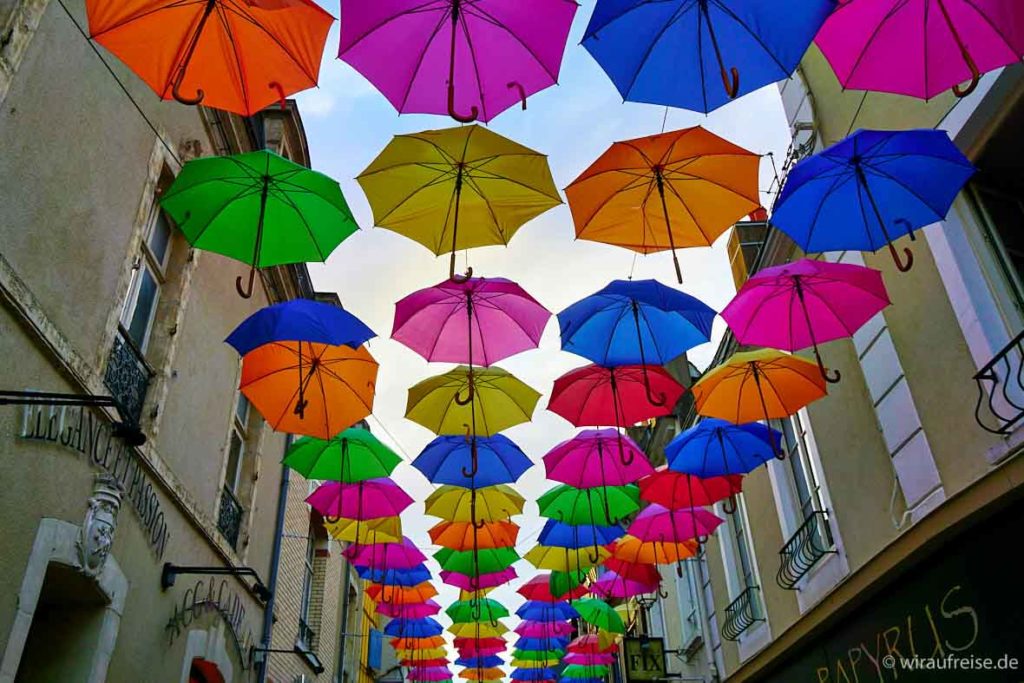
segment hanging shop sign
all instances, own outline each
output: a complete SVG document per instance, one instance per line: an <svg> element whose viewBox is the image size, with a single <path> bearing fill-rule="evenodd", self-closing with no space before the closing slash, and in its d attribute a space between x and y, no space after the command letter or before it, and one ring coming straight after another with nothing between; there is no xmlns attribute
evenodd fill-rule
<svg viewBox="0 0 1024 683"><path fill-rule="evenodd" d="M623 658L625 665L627 681L653 681L666 679L666 667L664 641L662 638L654 638L648 637L638 638L630 637L623 640Z"/></svg>
<svg viewBox="0 0 1024 683"><path fill-rule="evenodd" d="M147 541L158 559L162 559L169 539L168 525L154 485L145 472L137 452L113 433L113 424L90 408L75 406L25 405L18 437L25 440L49 442L86 456L92 465L101 469L117 480L124 489L123 499L129 502L142 524Z"/></svg>
<svg viewBox="0 0 1024 683"><path fill-rule="evenodd" d="M244 654L249 652L256 642L253 630L246 621L245 599L231 588L230 579L224 578L220 579L211 578L198 580L183 593L165 627L168 637L168 645L173 644L177 638L193 624L208 615L216 615L224 622L244 668L248 667L249 657Z"/></svg>

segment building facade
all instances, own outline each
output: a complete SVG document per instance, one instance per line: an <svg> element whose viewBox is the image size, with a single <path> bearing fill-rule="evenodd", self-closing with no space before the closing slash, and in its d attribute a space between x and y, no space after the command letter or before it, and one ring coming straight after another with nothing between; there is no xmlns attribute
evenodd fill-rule
<svg viewBox="0 0 1024 683"><path fill-rule="evenodd" d="M668 597L661 600L669 672L683 680L842 683L861 681L1019 681L1024 664L1024 601L1007 547L1024 523L1023 405L1024 264L1019 246L1024 222L1024 136L1024 70L1019 65L985 76L976 92L960 101L948 94L926 103L894 96L843 90L820 53L813 46L795 76L780 86L794 142L783 169L860 129L940 128L980 169L944 220L897 244L913 248L916 264L909 273L897 272L887 252L827 254L826 259L881 269L893 304L850 338L822 346L826 366L842 371L842 381L829 387L829 395L774 426L782 431L786 457L747 475L736 514L715 511L726 520L678 578L670 568L665 574ZM803 257L780 231L750 225L734 238L731 253L737 287L755 270ZM693 425L697 415L686 411L658 426L670 435ZM739 349L728 335L717 353L716 364Z"/></svg>
<svg viewBox="0 0 1024 683"><path fill-rule="evenodd" d="M84 1L11 0L0 5L0 391L55 393L40 406L0 405L0 509L6 524L0 536L0 681L238 681L355 680L358 662L343 675L338 672L343 564L337 543L328 543L304 502L309 483L281 472L287 437L271 431L238 392L240 359L222 340L241 320L267 303L314 295L305 266L267 270L251 300L235 293L235 277L247 275L247 265L192 249L160 209L157 200L189 158L269 148L306 166L310 163L300 117L292 102L250 118L163 102L114 58L85 39ZM69 400L104 397L92 405L58 405ZM326 670L317 677L310 655ZM309 566L316 581L304 583Z"/></svg>

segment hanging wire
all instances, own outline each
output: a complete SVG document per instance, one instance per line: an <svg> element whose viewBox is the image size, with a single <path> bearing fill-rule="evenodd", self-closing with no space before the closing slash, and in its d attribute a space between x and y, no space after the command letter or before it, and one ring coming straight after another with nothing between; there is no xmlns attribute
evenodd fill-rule
<svg viewBox="0 0 1024 683"><path fill-rule="evenodd" d="M661 133L664 133L666 128L667 123L667 119L669 112L669 108L670 107L666 106L664 111L662 124L661 127Z"/></svg>
<svg viewBox="0 0 1024 683"><path fill-rule="evenodd" d="M182 165L182 161L146 114L116 73L84 29L62 0L57 0L62 9L86 42L139 114L163 146L178 165Z"/></svg>

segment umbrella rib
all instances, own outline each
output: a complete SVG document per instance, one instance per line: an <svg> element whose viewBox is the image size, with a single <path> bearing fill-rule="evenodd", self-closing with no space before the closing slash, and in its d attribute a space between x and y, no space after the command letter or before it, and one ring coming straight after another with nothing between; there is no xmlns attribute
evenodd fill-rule
<svg viewBox="0 0 1024 683"><path fill-rule="evenodd" d="M676 189L672 183L666 183L669 190L680 202L695 226L707 244L706 246L711 246L715 240L710 239L703 227L697 220L696 217L686 202L681 195ZM689 245L679 245L684 247Z"/></svg>
<svg viewBox="0 0 1024 683"><path fill-rule="evenodd" d="M1012 41L1004 34L1002 29L994 22L992 21L991 17L975 4L975 0L963 0L969 7L975 11L978 15L992 30L998 34L1003 41L1006 47L1016 54L1018 51L1014 49Z"/></svg>
<svg viewBox="0 0 1024 683"><path fill-rule="evenodd" d="M877 24L869 35L852 66L851 66L847 80L851 79L855 73L860 67L863 60L875 39L888 22L901 10L908 4L909 0L897 0L882 19ZM835 11L840 11L841 7Z"/></svg>
<svg viewBox="0 0 1024 683"><path fill-rule="evenodd" d="M427 39L416 63L416 66L411 75L403 96L400 107L398 107L399 112L404 110L427 53L441 29L451 15L451 11L450 7L445 7L441 13L441 16L433 31ZM355 43L349 48L354 47Z"/></svg>
<svg viewBox="0 0 1024 683"><path fill-rule="evenodd" d="M502 244L507 245L510 238L505 236L497 217L489 200L472 176L466 174L465 179L467 186L477 194L481 199L491 219L493 226L492 230Z"/></svg>
<svg viewBox="0 0 1024 683"><path fill-rule="evenodd" d="M231 49L237 71L238 83L241 89L242 99L247 111L251 110L250 101L250 96L246 79L246 74L234 35L227 17L227 9L223 0L217 3L217 16L228 39ZM259 28L263 29L257 22L252 21ZM272 39L274 38L270 33L265 31Z"/></svg>
<svg viewBox="0 0 1024 683"><path fill-rule="evenodd" d="M126 25L142 19L150 15L168 10L173 8L182 7L192 4L199 5L206 4L207 0L181 0L165 5L143 10L131 15L96 33L91 33L89 37L94 40L103 35L118 30Z"/></svg>
<svg viewBox="0 0 1024 683"><path fill-rule="evenodd" d="M476 78L477 89L477 93L480 99L480 110L484 120L488 120L487 111L487 102L484 96L482 79L481 79L479 66L468 24L464 12L458 16L459 23L462 28L470 54L471 62L473 66L473 71ZM467 137L467 147L469 135L472 135L472 130Z"/></svg>
<svg viewBox="0 0 1024 683"><path fill-rule="evenodd" d="M322 250L316 236L303 213L288 194L280 190L275 190L275 193L280 195L278 199L283 199L295 212L309 236L312 243L316 250L321 262L325 262L327 257Z"/></svg>
<svg viewBox="0 0 1024 683"><path fill-rule="evenodd" d="M938 217L937 220L942 220L943 216L926 200L897 177L885 171L874 165L866 164L866 168L877 175L887 179L901 188L926 206ZM936 157L931 157L936 161L941 161ZM961 166L959 164L954 165Z"/></svg>
<svg viewBox="0 0 1024 683"><path fill-rule="evenodd" d="M664 35L682 16L697 6L697 2L692 2L688 7L683 4L680 5L653 38L645 50L633 75L626 89L626 97L630 96L637 80L644 68L653 51Z"/></svg>
<svg viewBox="0 0 1024 683"><path fill-rule="evenodd" d="M228 200L213 214L190 242L193 246L197 246L198 242L214 222L218 219L221 214L237 201L243 199L250 194L254 195L258 193L258 188L253 187L251 188L246 188L237 193Z"/></svg>
<svg viewBox="0 0 1024 683"><path fill-rule="evenodd" d="M554 82L557 82L557 76L550 71L533 49L524 42L521 37L502 23L489 12L475 3L466 6L467 11L471 8L477 13L476 16L497 27L503 30L525 49L537 64L543 69Z"/></svg>
<svg viewBox="0 0 1024 683"><path fill-rule="evenodd" d="M829 188L823 193L812 218L806 239L801 247L809 250L809 246L813 237L814 232L817 228L819 223L819 218L824 208L825 203L838 188L839 186L848 182L852 179L852 175L845 171L835 176ZM863 202L860 198L858 186L858 203L863 213Z"/></svg>
<svg viewBox="0 0 1024 683"><path fill-rule="evenodd" d="M316 85L318 79L308 71L306 67L276 35L268 30L253 17L247 13L245 9L238 5L235 0L231 0L233 7L225 7L225 11L231 11L238 15L265 33L280 49L293 64L297 66L302 73L308 78L313 85ZM227 0L220 0L219 5L225 5ZM333 23L334 18L324 10L324 13L331 17Z"/></svg>
<svg viewBox="0 0 1024 683"><path fill-rule="evenodd" d="M746 23L727 6L720 0L713 0L715 4L721 11L729 16L740 26L761 46L764 51L775 63L784 74L787 70L786 66L781 63L777 57L764 42L760 35L754 33Z"/></svg>
<svg viewBox="0 0 1024 683"><path fill-rule="evenodd" d="M405 10L389 16L380 22L373 26L368 28L363 34L354 39L345 51L347 52L354 48L357 44L386 25L403 17L414 14L442 10L446 11L450 5L450 1L442 0L428 0L422 4ZM432 8L431 5L437 5Z"/></svg>

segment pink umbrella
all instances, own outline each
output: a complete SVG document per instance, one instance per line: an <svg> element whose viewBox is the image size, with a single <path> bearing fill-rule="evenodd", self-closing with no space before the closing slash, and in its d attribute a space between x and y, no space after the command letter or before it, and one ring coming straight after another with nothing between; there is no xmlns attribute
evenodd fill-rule
<svg viewBox="0 0 1024 683"><path fill-rule="evenodd" d="M929 99L951 88L958 97L967 96L977 85L981 74L1017 61L1024 55L1024 4L1017 0L848 0L837 8L817 34L816 41L844 87L908 95L922 99ZM970 83L963 89L956 85L966 81Z"/></svg>
<svg viewBox="0 0 1024 683"><path fill-rule="evenodd" d="M526 108L526 97L557 82L562 56L577 4L574 0L391 0L387 2L367 2L363 0L342 0L340 56L373 83L400 113L448 114L460 122L486 121L519 102Z"/></svg>
<svg viewBox="0 0 1024 683"><path fill-rule="evenodd" d="M684 508L676 510L670 510L658 504L651 504L640 512L628 528L627 533L644 542L658 542L679 543L692 539L698 539L710 535L724 521L704 508Z"/></svg>
<svg viewBox="0 0 1024 683"><path fill-rule="evenodd" d="M838 382L840 375L838 370L833 377L827 373L817 345L833 340L848 337L888 305L890 301L880 271L856 265L803 259L796 262L764 269L749 279L721 314L741 344L758 345L789 351L812 347L823 377L830 382Z"/></svg>
<svg viewBox="0 0 1024 683"><path fill-rule="evenodd" d="M422 603L398 604L393 604L382 602L377 606L377 612L385 616L393 618L417 619L437 615L442 608L435 600L429 600Z"/></svg>
<svg viewBox="0 0 1024 683"><path fill-rule="evenodd" d="M320 485L306 500L312 507L326 517L365 520L396 516L415 502L391 478L379 478L353 483L346 483L330 481Z"/></svg>
<svg viewBox="0 0 1024 683"><path fill-rule="evenodd" d="M523 621L514 628L515 633L521 636L531 638L548 638L571 634L574 629L573 625L568 622L547 622Z"/></svg>
<svg viewBox="0 0 1024 683"><path fill-rule="evenodd" d="M646 501L659 504L671 510L683 508L709 506L719 501L728 499L725 511L730 514L735 511L735 495L742 491L742 475L731 475L703 478L670 470L663 466L652 474L639 480L640 498Z"/></svg>
<svg viewBox="0 0 1024 683"><path fill-rule="evenodd" d="M659 590L660 584L660 574L657 580L651 581L640 581L620 576L613 571L604 571L590 587L591 593L596 596L606 599L625 599L648 593L653 593Z"/></svg>
<svg viewBox="0 0 1024 683"><path fill-rule="evenodd" d="M351 544L343 551L344 556L354 565L375 568L409 569L427 560L425 556L406 536L401 543Z"/></svg>
<svg viewBox="0 0 1024 683"><path fill-rule="evenodd" d="M446 571L441 571L439 575L443 583L454 586L463 590L472 591L496 587L507 583L517 578L518 574L512 566L500 571L491 573L484 573L475 579L467 575L456 572Z"/></svg>
<svg viewBox="0 0 1024 683"><path fill-rule="evenodd" d="M407 673L405 677L407 681L420 681L433 682L450 680L453 676L447 667L418 667L410 669Z"/></svg>
<svg viewBox="0 0 1024 683"><path fill-rule="evenodd" d="M607 665L612 664L615 660L615 656L610 653L579 653L571 652L563 657L563 663L569 665L581 665L586 666Z"/></svg>
<svg viewBox="0 0 1024 683"><path fill-rule="evenodd" d="M639 445L616 429L590 429L581 432L572 438L559 444L544 456L547 478L567 484L577 488L592 488L630 484L654 471ZM618 452L620 443L623 449L630 454L625 465L619 458L608 457L613 453Z"/></svg>

